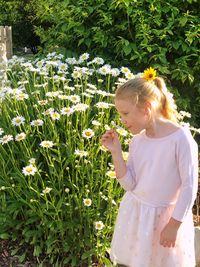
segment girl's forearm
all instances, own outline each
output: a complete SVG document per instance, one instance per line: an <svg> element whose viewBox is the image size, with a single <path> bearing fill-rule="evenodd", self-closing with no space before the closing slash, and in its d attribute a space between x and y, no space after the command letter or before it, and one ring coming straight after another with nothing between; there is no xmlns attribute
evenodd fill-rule
<svg viewBox="0 0 200 267"><path fill-rule="evenodd" d="M113 152L112 155L113 162L116 174L116 176L119 180L121 178L126 174L127 170L126 164L123 158L122 153L121 151L117 152Z"/></svg>

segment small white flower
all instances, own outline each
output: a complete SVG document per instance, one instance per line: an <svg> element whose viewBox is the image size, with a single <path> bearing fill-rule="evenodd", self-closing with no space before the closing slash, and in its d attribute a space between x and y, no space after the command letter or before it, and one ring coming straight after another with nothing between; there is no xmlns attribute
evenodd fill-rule
<svg viewBox="0 0 200 267"><path fill-rule="evenodd" d="M15 98L20 101L24 101L22 100L27 99L29 98L29 95L24 93L19 93L21 94L16 94Z"/></svg>
<svg viewBox="0 0 200 267"><path fill-rule="evenodd" d="M123 136L127 136L128 132L124 129L120 127L119 126L116 130L119 134Z"/></svg>
<svg viewBox="0 0 200 267"><path fill-rule="evenodd" d="M111 72L111 68L110 65L106 65L102 66L99 70L99 73L103 75L106 75L110 73Z"/></svg>
<svg viewBox="0 0 200 267"><path fill-rule="evenodd" d="M47 104L48 102L48 100L39 100L38 103L40 106L43 106Z"/></svg>
<svg viewBox="0 0 200 267"><path fill-rule="evenodd" d="M104 60L102 58L98 57L97 57L95 58L94 58L92 62L97 64L102 65L104 64Z"/></svg>
<svg viewBox="0 0 200 267"><path fill-rule="evenodd" d="M50 148L54 146L54 143L52 141L48 141L47 140L43 141L40 143L40 146L46 148Z"/></svg>
<svg viewBox="0 0 200 267"><path fill-rule="evenodd" d="M50 115L53 120L59 120L60 118L60 114L57 112L51 112Z"/></svg>
<svg viewBox="0 0 200 267"><path fill-rule="evenodd" d="M61 114L64 115L68 115L68 116L72 114L74 111L74 109L70 107L63 107L61 110Z"/></svg>
<svg viewBox="0 0 200 267"><path fill-rule="evenodd" d="M37 168L35 167L31 164L32 165L29 165L25 167L23 167L22 171L25 176L31 175L34 176L37 171Z"/></svg>
<svg viewBox="0 0 200 267"><path fill-rule="evenodd" d="M69 188L65 188L65 192L68 193L70 192L70 189Z"/></svg>
<svg viewBox="0 0 200 267"><path fill-rule="evenodd" d="M80 96L78 95L72 95L68 97L69 100L74 103L79 103L80 101Z"/></svg>
<svg viewBox="0 0 200 267"><path fill-rule="evenodd" d="M115 177L116 179L116 172L114 171L110 171L106 172L106 175L109 176L109 177L114 179Z"/></svg>
<svg viewBox="0 0 200 267"><path fill-rule="evenodd" d="M34 120L31 122L31 126L42 126L43 125L43 121L40 119L36 119L38 120Z"/></svg>
<svg viewBox="0 0 200 267"><path fill-rule="evenodd" d="M74 110L80 112L85 111L88 107L89 109L89 105L82 103L78 103L80 104L75 104L77 105L73 106Z"/></svg>
<svg viewBox="0 0 200 267"><path fill-rule="evenodd" d="M0 129L0 134L1 136L4 132L4 131L1 127Z"/></svg>
<svg viewBox="0 0 200 267"><path fill-rule="evenodd" d="M101 123L96 120L93 120L92 123L94 126L101 126Z"/></svg>
<svg viewBox="0 0 200 267"><path fill-rule="evenodd" d="M130 72L126 73L125 72L125 76L128 80L133 79L135 78L134 74Z"/></svg>
<svg viewBox="0 0 200 267"><path fill-rule="evenodd" d="M104 102L99 102L95 104L97 105L96 106L99 108L104 109L108 109L110 107L108 103Z"/></svg>
<svg viewBox="0 0 200 267"><path fill-rule="evenodd" d="M91 206L92 202L93 201L89 198L85 199L84 198L83 202L85 206Z"/></svg>
<svg viewBox="0 0 200 267"><path fill-rule="evenodd" d="M104 227L105 226L102 221L99 221L95 222L95 229L98 230L102 230Z"/></svg>
<svg viewBox="0 0 200 267"><path fill-rule="evenodd" d="M122 155L124 160L127 161L128 159L129 152L128 154L128 152L124 152L123 150Z"/></svg>
<svg viewBox="0 0 200 267"><path fill-rule="evenodd" d="M43 193L44 194L50 193L49 192L53 189L48 187L47 187L42 191Z"/></svg>
<svg viewBox="0 0 200 267"><path fill-rule="evenodd" d="M93 137L94 135L94 131L92 129L88 128L89 129L85 129L82 133L82 136L87 139L89 139Z"/></svg>
<svg viewBox="0 0 200 267"><path fill-rule="evenodd" d="M88 152L83 150L80 150L76 149L75 151L75 155L82 157L85 156L83 157L88 156Z"/></svg>
<svg viewBox="0 0 200 267"><path fill-rule="evenodd" d="M0 142L2 145L7 143L12 140L13 140L13 136L11 135L4 135L1 139L0 137Z"/></svg>
<svg viewBox="0 0 200 267"><path fill-rule="evenodd" d="M125 67L121 67L121 72L125 74L131 72L129 68Z"/></svg>
<svg viewBox="0 0 200 267"><path fill-rule="evenodd" d="M29 161L30 164L34 165L36 161L36 159L35 158L31 158Z"/></svg>
<svg viewBox="0 0 200 267"><path fill-rule="evenodd" d="M23 132L21 133L16 135L15 140L18 141L24 140L26 138L26 134Z"/></svg>
<svg viewBox="0 0 200 267"><path fill-rule="evenodd" d="M100 147L100 151L101 149L102 151L107 152L109 150L103 145L101 145Z"/></svg>
<svg viewBox="0 0 200 267"><path fill-rule="evenodd" d="M80 61L84 61L88 59L89 58L89 54L87 53L83 53L85 54L82 54L79 58Z"/></svg>
<svg viewBox="0 0 200 267"><path fill-rule="evenodd" d="M12 123L14 126L18 126L22 124L24 124L25 120L25 118L20 116L18 116L12 119Z"/></svg>

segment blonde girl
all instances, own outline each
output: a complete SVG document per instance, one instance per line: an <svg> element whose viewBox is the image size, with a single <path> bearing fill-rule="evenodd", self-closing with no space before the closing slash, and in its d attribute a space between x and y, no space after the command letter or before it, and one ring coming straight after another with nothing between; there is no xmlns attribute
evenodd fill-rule
<svg viewBox="0 0 200 267"><path fill-rule="evenodd" d="M192 213L192 207L197 194L198 172L198 147L188 128L180 126L176 121L177 111L172 96L166 87L164 80L160 77L156 77L156 72L151 67L140 77L128 81L117 89L115 97L115 106L125 126L134 136L129 145L129 156L127 164L123 161L121 146L116 131L112 129L106 132L102 137L101 142L111 152L117 178L120 184L126 191L120 204L111 245L110 257L114 263L122 264L129 267L195 267L194 242L194 229Z"/></svg>

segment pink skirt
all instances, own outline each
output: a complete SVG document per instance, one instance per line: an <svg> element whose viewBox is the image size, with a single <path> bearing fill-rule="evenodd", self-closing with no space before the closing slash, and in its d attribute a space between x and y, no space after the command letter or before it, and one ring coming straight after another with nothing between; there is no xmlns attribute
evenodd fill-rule
<svg viewBox="0 0 200 267"><path fill-rule="evenodd" d="M163 229L169 220L175 206L161 207L154 207L142 202L137 199L132 192L128 191L124 196L121 202L117 218L111 245L110 257L114 264L122 264L128 267L195 267L194 230L192 211L188 214L184 221L179 228L175 247L164 247L160 245L160 234Z"/></svg>

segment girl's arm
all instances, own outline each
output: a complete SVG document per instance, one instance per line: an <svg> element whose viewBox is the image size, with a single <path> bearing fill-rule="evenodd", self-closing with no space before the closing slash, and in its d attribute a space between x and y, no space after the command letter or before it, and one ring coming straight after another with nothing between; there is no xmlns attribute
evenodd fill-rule
<svg viewBox="0 0 200 267"><path fill-rule="evenodd" d="M127 164L125 162L122 155L122 151L120 142L117 134L115 130L113 129L112 129L108 131L102 136L101 142L111 153L112 154L112 158L116 174L116 176L119 182L124 189L128 191L133 189L135 186L135 175L132 158L131 159L130 146L129 149L129 156Z"/></svg>
<svg viewBox="0 0 200 267"><path fill-rule="evenodd" d="M197 144L192 137L189 131L185 135L181 137L177 147L177 162L180 176L181 180L181 184L179 196L172 216L175 220L182 222L187 215L189 211L191 211L194 201L196 197L198 186L198 148Z"/></svg>

